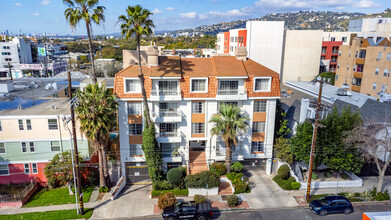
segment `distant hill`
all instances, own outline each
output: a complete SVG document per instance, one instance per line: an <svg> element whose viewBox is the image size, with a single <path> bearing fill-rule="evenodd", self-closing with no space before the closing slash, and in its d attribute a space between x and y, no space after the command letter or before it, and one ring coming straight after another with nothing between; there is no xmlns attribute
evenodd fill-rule
<svg viewBox="0 0 391 220"><path fill-rule="evenodd" d="M176 33L187 32L191 33L195 32L212 35L232 29L245 27L246 21L251 20L274 21L284 21L286 29L293 30L313 30L336 31L347 31L349 20L372 17L391 17L391 10L389 8L384 12L372 14L342 12L320 11L301 11L294 13L290 12L282 13L276 13L268 14L258 18L244 20L240 20L209 25L203 25L195 28L171 31L166 31L166 32L175 34Z"/></svg>

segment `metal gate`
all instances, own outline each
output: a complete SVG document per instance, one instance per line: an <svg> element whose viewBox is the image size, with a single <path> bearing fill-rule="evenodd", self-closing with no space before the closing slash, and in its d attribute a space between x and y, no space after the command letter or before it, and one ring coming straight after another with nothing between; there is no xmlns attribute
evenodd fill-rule
<svg viewBox="0 0 391 220"><path fill-rule="evenodd" d="M151 184L152 182L149 175L148 170L148 168L145 163L141 162L126 162L125 164L126 176L127 180L127 184Z"/></svg>

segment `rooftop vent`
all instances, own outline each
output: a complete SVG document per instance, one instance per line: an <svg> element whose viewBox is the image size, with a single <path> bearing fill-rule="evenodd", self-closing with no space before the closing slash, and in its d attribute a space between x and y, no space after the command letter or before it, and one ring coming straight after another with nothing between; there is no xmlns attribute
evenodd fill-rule
<svg viewBox="0 0 391 220"><path fill-rule="evenodd" d="M340 87L337 91L337 95L340 96L350 96L353 94L351 92L345 89L341 88Z"/></svg>

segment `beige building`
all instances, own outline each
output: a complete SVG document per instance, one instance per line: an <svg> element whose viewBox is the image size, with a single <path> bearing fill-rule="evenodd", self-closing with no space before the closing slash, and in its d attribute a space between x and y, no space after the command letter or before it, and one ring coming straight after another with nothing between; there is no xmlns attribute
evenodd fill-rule
<svg viewBox="0 0 391 220"><path fill-rule="evenodd" d="M335 85L339 87L343 86L344 84L350 87L352 91L358 92L379 98L379 93L389 93L387 89L391 87L390 75L391 67L391 44L389 40L385 38L379 38L375 39L371 38L354 38L350 45L344 45L340 46Z"/></svg>
<svg viewBox="0 0 391 220"><path fill-rule="evenodd" d="M283 61L282 78L283 82L290 81L310 81L314 79L314 77L318 75L319 71L319 66L322 46L323 30L287 30L285 33Z"/></svg>

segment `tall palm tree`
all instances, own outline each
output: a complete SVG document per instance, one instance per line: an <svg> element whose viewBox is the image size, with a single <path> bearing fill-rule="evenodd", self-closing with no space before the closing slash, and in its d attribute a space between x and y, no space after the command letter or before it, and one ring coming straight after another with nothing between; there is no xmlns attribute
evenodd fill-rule
<svg viewBox="0 0 391 220"><path fill-rule="evenodd" d="M249 118L241 114L241 110L238 106L234 105L229 105L221 104L218 114L213 114L211 120L210 118L209 123L214 123L214 127L211 130L212 135L220 135L225 144L226 148L226 159L225 163L228 174L230 171L230 167L232 163L232 146L238 144L238 140L237 137L242 134L247 130L249 126L247 122Z"/></svg>
<svg viewBox="0 0 391 220"><path fill-rule="evenodd" d="M92 79L94 83L97 83L97 77L95 73L95 69L94 60L92 49L92 39L91 35L92 31L92 22L99 24L105 20L104 14L105 6L99 6L99 0L63 0L63 3L69 7L65 10L64 14L67 21L71 25L72 30L76 30L77 25L82 19L86 22L86 27L89 43L89 48L90 58L92 66L91 65L92 71Z"/></svg>
<svg viewBox="0 0 391 220"><path fill-rule="evenodd" d="M139 5L134 6L129 6L126 10L126 15L120 15L118 18L118 23L120 23L121 33L128 40L131 36L135 35L137 42L138 60L140 75L139 75L142 92L143 99L143 103L146 113L146 118L149 126L153 125L152 124L149 108L147 101L146 93L144 85L144 81L145 81L142 69L141 59L140 44L141 37L145 36L149 36L153 33L152 29L154 26L153 21L149 18L153 13L148 10L143 8Z"/></svg>
<svg viewBox="0 0 391 220"><path fill-rule="evenodd" d="M83 91L79 90L76 92L78 99L76 110L78 120L80 121L80 129L87 137L96 152L98 152L99 160L100 187L106 186L106 179L108 176L106 156L106 150L110 137L109 133L116 125L116 115L118 103L115 96L104 87L97 84L89 84Z"/></svg>

